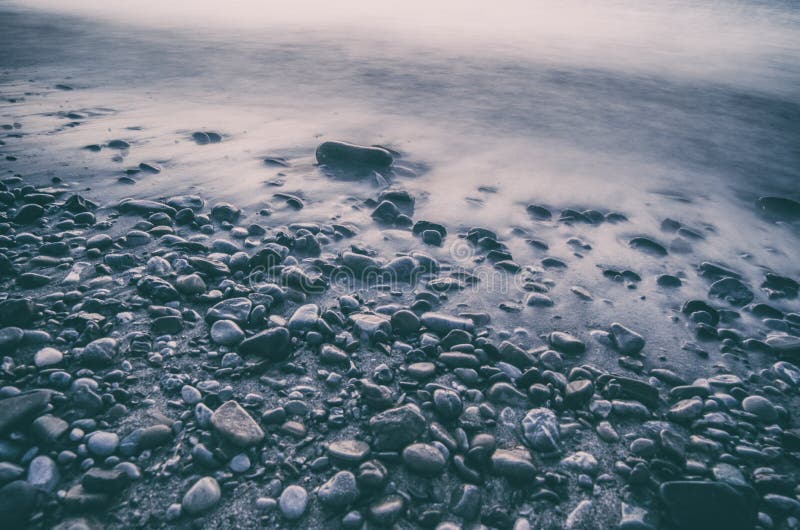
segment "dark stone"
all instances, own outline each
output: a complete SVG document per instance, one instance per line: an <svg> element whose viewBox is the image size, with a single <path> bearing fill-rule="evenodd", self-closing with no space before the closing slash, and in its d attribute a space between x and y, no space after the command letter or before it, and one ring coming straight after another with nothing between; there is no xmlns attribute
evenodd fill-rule
<svg viewBox="0 0 800 530"><path fill-rule="evenodd" d="M38 499L38 490L32 485L27 482L21 480L17 480L6 485L0 488L0 526L7 529L26 528L28 522L36 507Z"/></svg>
<svg viewBox="0 0 800 530"><path fill-rule="evenodd" d="M30 203L31 204L26 204L20 208L14 218L14 222L21 224L28 224L32 223L44 215L44 209L41 205Z"/></svg>
<svg viewBox="0 0 800 530"><path fill-rule="evenodd" d="M244 340L239 346L239 350L242 354L251 355L258 355L270 361L277 362L287 359L290 353L290 333L288 329L284 327L275 327L263 331L255 335Z"/></svg>
<svg viewBox="0 0 800 530"><path fill-rule="evenodd" d="M668 252L664 246L650 238L646 237L636 237L630 240L629 245L632 248L640 251L644 253L659 257L667 256Z"/></svg>
<svg viewBox="0 0 800 530"><path fill-rule="evenodd" d="M399 450L418 438L425 430L427 426L425 419L417 408L411 405L405 405L400 407L387 410L372 417L369 422L370 428L374 435L374 447L379 450Z"/></svg>
<svg viewBox="0 0 800 530"><path fill-rule="evenodd" d="M231 443L240 447L248 447L259 444L264 438L264 432L247 411L240 406L236 401L231 400L226 402L215 410L211 418L211 423L215 430L222 438Z"/></svg>
<svg viewBox="0 0 800 530"><path fill-rule="evenodd" d="M13 352L22 340L24 336L24 332L21 328L15 327L8 327L0 329L0 351L5 352Z"/></svg>
<svg viewBox="0 0 800 530"><path fill-rule="evenodd" d="M151 325L153 330L156 334L176 334L183 330L183 321L180 316L168 315L159 317L153 320Z"/></svg>
<svg viewBox="0 0 800 530"><path fill-rule="evenodd" d="M759 211L770 217L778 219L791 220L800 219L800 202L784 197L765 196L760 198L756 201L756 205Z"/></svg>
<svg viewBox="0 0 800 530"><path fill-rule="evenodd" d="M550 347L558 351L569 354L579 354L584 352L586 348L584 342L570 334L565 332L556 331L549 334L547 339Z"/></svg>
<svg viewBox="0 0 800 530"><path fill-rule="evenodd" d="M592 381L584 379L578 379L567 384L565 391L565 402L569 405L577 408L586 405L590 400L594 392L594 386Z"/></svg>
<svg viewBox="0 0 800 530"><path fill-rule="evenodd" d="M491 457L491 462L492 470L495 474L516 482L523 482L533 480L536 476L536 471L528 451L520 448L511 450L499 449L495 450Z"/></svg>
<svg viewBox="0 0 800 530"><path fill-rule="evenodd" d="M726 484L717 482L683 481L664 482L660 488L660 498L672 523L681 530L706 530L712 528L731 530L751 530L755 527L757 511L751 497Z"/></svg>
<svg viewBox="0 0 800 530"><path fill-rule="evenodd" d="M3 434L12 429L32 420L36 416L44 412L50 402L51 392L44 390L37 390L27 393L21 394L0 400L0 434Z"/></svg>
<svg viewBox="0 0 800 530"><path fill-rule="evenodd" d="M34 318L35 306L33 301L29 298L24 298L20 299L11 299L0 302L0 324L4 326L11 326L28 327L32 322Z"/></svg>
<svg viewBox="0 0 800 530"><path fill-rule="evenodd" d="M120 213L133 215L148 216L154 213L165 213L172 217L177 213L175 209L164 203L150 200L130 199L123 199L116 207Z"/></svg>
<svg viewBox="0 0 800 530"><path fill-rule="evenodd" d="M34 439L39 443L46 446L54 444L60 440L67 432L69 428L69 424L61 418L48 414L40 417L33 421L31 427L31 431Z"/></svg>
<svg viewBox="0 0 800 530"><path fill-rule="evenodd" d="M442 453L433 445L421 443L416 443L407 446L402 453L403 461L408 468L415 473L426 476L437 476L442 473L446 465L446 461Z"/></svg>
<svg viewBox="0 0 800 530"><path fill-rule="evenodd" d="M316 150L316 159L319 164L334 167L350 167L355 166L379 168L385 168L389 166L393 163L393 157L391 153L385 149L378 147L371 147L361 146L339 141L327 141L319 145Z"/></svg>
<svg viewBox="0 0 800 530"><path fill-rule="evenodd" d="M390 526L398 520L402 514L405 508L405 500L401 495L392 494L375 501L369 508L369 514L371 519L378 524L384 526Z"/></svg>
<svg viewBox="0 0 800 530"><path fill-rule="evenodd" d="M123 470L117 469L105 470L98 468L92 468L84 474L81 480L81 483L85 490L92 493L115 493L121 491L127 487L130 481L129 477Z"/></svg>
<svg viewBox="0 0 800 530"><path fill-rule="evenodd" d="M752 301L754 297L753 292L741 280L729 277L720 279L711 285L709 292L709 297L719 298L726 301L732 305L738 307L744 306Z"/></svg>

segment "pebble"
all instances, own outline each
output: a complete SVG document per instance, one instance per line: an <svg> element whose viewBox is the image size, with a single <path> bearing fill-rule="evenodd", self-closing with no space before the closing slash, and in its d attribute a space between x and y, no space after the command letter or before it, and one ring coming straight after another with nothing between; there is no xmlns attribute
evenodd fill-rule
<svg viewBox="0 0 800 530"><path fill-rule="evenodd" d="M497 475L507 478L513 481L522 482L533 480L536 476L536 470L528 452L522 449L514 449L510 450L500 449L496 449L491 457L492 471Z"/></svg>
<svg viewBox="0 0 800 530"><path fill-rule="evenodd" d="M374 446L380 450L397 450L416 440L426 430L427 424L419 409L412 405L405 405L400 407L389 409L373 416L369 422L369 426L374 436Z"/></svg>
<svg viewBox="0 0 800 530"><path fill-rule="evenodd" d="M549 334L547 338L550 347L558 351L568 354L579 354L585 351L586 347L584 342L570 334L565 332L556 331Z"/></svg>
<svg viewBox="0 0 800 530"><path fill-rule="evenodd" d="M359 440L349 440L344 440L334 441L328 445L328 453L335 459L345 463L354 464L360 463L366 459L370 452L370 448L368 444Z"/></svg>
<svg viewBox="0 0 800 530"><path fill-rule="evenodd" d="M531 448L538 451L548 453L560 450L560 430L558 420L555 414L552 410L545 408L536 408L528 411L521 421L522 433L524 439Z"/></svg>
<svg viewBox="0 0 800 530"><path fill-rule="evenodd" d="M92 454L102 457L107 457L115 453L119 445L120 440L118 435L116 433L104 431L97 431L91 434L90 434L87 440L87 447Z"/></svg>
<svg viewBox="0 0 800 530"><path fill-rule="evenodd" d="M44 368L57 365L61 363L64 357L62 352L54 348L46 347L37 352L34 357L34 363L37 368Z"/></svg>
<svg viewBox="0 0 800 530"><path fill-rule="evenodd" d="M754 528L757 513L754 505L742 494L727 484L716 482L686 481L663 482L660 487L660 498L672 523L678 527L687 529L720 528L731 530L748 530Z"/></svg>
<svg viewBox="0 0 800 530"><path fill-rule="evenodd" d="M239 350L242 354L249 355L256 355L275 362L286 360L290 352L290 334L288 329L284 327L275 327L263 331L246 339L239 344Z"/></svg>
<svg viewBox="0 0 800 530"><path fill-rule="evenodd" d="M440 451L433 445L421 443L416 443L408 446L403 450L402 455L404 464L412 471L418 474L429 476L437 476L443 471L446 465L446 460Z"/></svg>
<svg viewBox="0 0 800 530"><path fill-rule="evenodd" d="M323 506L334 509L342 509L354 503L359 496L359 488L358 488L355 475L349 471L340 471L327 481L321 485L318 491L318 497Z"/></svg>
<svg viewBox="0 0 800 530"><path fill-rule="evenodd" d="M618 323L612 323L610 327L611 335L615 346L619 352L625 355L636 355L645 347L645 340L641 335Z"/></svg>
<svg viewBox="0 0 800 530"><path fill-rule="evenodd" d="M57 465L50 457L43 455L39 455L31 460L28 469L27 481L34 486L46 492L52 492L56 487L60 479L60 475Z"/></svg>
<svg viewBox="0 0 800 530"><path fill-rule="evenodd" d="M340 168L363 167L380 169L390 166L393 162L393 156L385 149L378 147L372 147L362 146L340 141L327 141L320 144L316 150L316 159L319 164L335 168Z"/></svg>
<svg viewBox="0 0 800 530"><path fill-rule="evenodd" d="M212 324L210 332L211 339L217 344L228 346L233 346L239 343L245 338L245 334L237 324L232 320L217 320Z"/></svg>
<svg viewBox="0 0 800 530"><path fill-rule="evenodd" d="M218 407L214 412L210 420L215 431L225 440L239 447L247 447L259 444L264 439L265 435L262 429L249 414L246 410L239 405L236 401L231 400L226 402Z"/></svg>
<svg viewBox="0 0 800 530"><path fill-rule="evenodd" d="M742 408L746 411L757 416L759 420L765 423L774 423L778 418L778 413L771 401L761 396L747 396L742 402Z"/></svg>
<svg viewBox="0 0 800 530"><path fill-rule="evenodd" d="M210 476L206 476L196 481L184 495L181 504L182 510L193 516L199 515L209 511L215 507L221 499L221 489L216 479Z"/></svg>
<svg viewBox="0 0 800 530"><path fill-rule="evenodd" d="M89 343L83 350L80 356L82 362L90 365L101 366L107 366L112 364L117 353L118 345L117 341L112 338L100 338Z"/></svg>
<svg viewBox="0 0 800 530"><path fill-rule="evenodd" d="M300 519L305 513L308 502L308 493L303 487L296 485L291 485L282 491L278 501L279 508L284 518L288 520L293 521Z"/></svg>

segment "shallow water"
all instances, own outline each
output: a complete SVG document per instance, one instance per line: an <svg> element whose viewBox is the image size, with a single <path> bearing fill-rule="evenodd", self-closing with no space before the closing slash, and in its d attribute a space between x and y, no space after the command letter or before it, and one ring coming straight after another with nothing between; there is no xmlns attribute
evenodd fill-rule
<svg viewBox="0 0 800 530"><path fill-rule="evenodd" d="M453 235L475 225L495 229L521 265L534 264L547 254L566 260L570 268L551 294L568 303L566 311L509 318L537 332L559 325L589 327L624 316L633 327L667 319L686 297L706 295L707 283L691 271L704 259L727 263L757 286L765 268L794 277L800 270L795 227L759 217L753 202L761 194L800 196L800 10L791 2L600 2L589 8L579 3L509 2L487 14L483 5L446 3L436 8L413 2L387 9L349 1L330 9L314 2L276 4L266 11L244 1L223 9L214 3L193 2L191 13L156 2L33 2L0 3L0 48L14 51L1 56L2 121L20 123L19 136L7 139L1 153L17 157L2 167L44 182L54 175L110 201L132 196L153 198L191 191L246 207L250 220L265 206L272 211L271 222L343 220L361 227L360 241L386 252L405 252L424 247L406 232L377 230L364 203L388 184L410 190L417 198L415 218L445 223ZM384 145L402 153L399 170L388 182L331 178L314 165L314 147L325 138ZM656 259L629 248L628 239L644 233L668 245L672 237L658 229L668 216L706 235L686 253ZM595 227L532 221L524 209L528 203L622 212L631 222ZM500 300L520 302L525 294L501 278L458 300L473 309L495 308ZM599 265L633 269L645 279L636 292L601 278ZM472 250L454 248L452 235L442 249L422 248L456 265L474 267ZM667 272L686 277L680 294L656 289L655 276ZM160 174L134 174L132 186L117 180L142 161L155 161L165 168ZM117 139L129 141L130 150L92 152L81 148ZM214 131L223 135L222 143L200 146L190 139L193 131ZM272 195L293 192L306 202L300 214ZM565 241L575 235L593 247L582 260ZM675 341L670 328L651 331L664 350ZM570 287L581 286L593 293L595 302L575 302ZM549 252L534 250L524 240L532 235L550 242ZM265 157L284 157L291 167L270 167ZM641 295L652 297L657 304L639 303Z"/></svg>

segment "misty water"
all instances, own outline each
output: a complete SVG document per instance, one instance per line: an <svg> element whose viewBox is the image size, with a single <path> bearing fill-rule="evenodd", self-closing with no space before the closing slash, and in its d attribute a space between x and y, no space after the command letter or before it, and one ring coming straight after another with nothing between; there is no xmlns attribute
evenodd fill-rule
<svg viewBox="0 0 800 530"><path fill-rule="evenodd" d="M148 0L127 1L0 1L0 125L9 124L1 151L3 176L24 175L26 182L78 191L108 206L127 197L158 199L189 193L243 207L247 221L275 225L336 222L356 226L359 235L324 248L333 255L356 243L387 258L421 250L439 259L448 271L482 271L481 282L460 293L450 293L442 307L450 312L489 312L495 325L531 348L551 329L571 330L591 342L590 331L618 320L646 335L651 354L646 367L664 366L691 380L710 371L715 358L698 370L691 328L677 318L685 301L708 298L710 281L700 263L712 262L730 270L755 292L755 302L768 301L784 313L797 312L796 300L769 300L760 286L767 272L793 278L800 276L799 213L790 202L767 212L758 199L765 196L800 201L800 9L795 1L646 0L461 2L313 2L197 1L181 5ZM315 148L326 139L383 146L396 153L395 167L387 174L346 175L330 173L316 163ZM370 216L379 193L386 188L407 190L416 199L413 218L444 224L449 233L442 247L425 245L409 229L377 225ZM494 269L481 251L457 236L474 227L492 229L524 272L547 285L555 308L528 308L526 279ZM560 222L558 213L567 209L622 214L623 222ZM744 310L733 325L747 336L763 339L772 331L759 316ZM618 359L601 348L587 353L587 360L608 369L619 369ZM633 238L648 237L666 248L664 255L632 248ZM200 146L191 136L196 132L219 133L222 141ZM666 288L656 280L665 273L681 278L681 288ZM553 211L552 219L532 217L529 204ZM612 271L633 270L641 280L610 276ZM303 209L291 206L282 193L301 198ZM140 163L158 164L159 173L138 170ZM118 151L107 144L122 139L131 147ZM724 361L727 370L743 375L744 367ZM761 352L752 354L754 366L767 366ZM563 261L564 268L542 264L547 257Z"/></svg>
<svg viewBox="0 0 800 530"><path fill-rule="evenodd" d="M614 300L616 285L595 285L599 264L650 273L681 273L707 259L725 263L756 281L763 268L796 274L800 255L792 229L759 217L754 201L763 194L797 197L800 154L800 24L792 2L600 2L589 8L576 3L514 2L486 11L485 6L455 3L432 8L421 3L369 8L366 3L346 2L334 8L302 3L258 10L257 3L235 2L228 9L211 2L194 2L191 10L148 2L41 2L5 3L0 45L15 52L1 57L5 116L25 123L25 136L12 147L24 153L9 171L32 165L43 176L57 175L110 198L164 196L195 190L255 210L271 204L275 222L292 222L298 214L272 197L275 192L298 193L305 201L302 220L340 219L369 225L369 213L356 200L373 197L386 185L400 186L416 195L416 218L445 223L453 232L483 225L499 232L520 264L547 255L566 258L575 250L563 241L574 234L591 244L593 260L573 260L571 282ZM401 170L390 183L329 178L314 166L314 147L325 138L384 145L402 153ZM651 235L667 246L671 236L658 230L668 216L708 236L693 243L693 253L654 261L627 247L631 235ZM528 204L622 212L632 223L590 229L532 222L524 206ZM419 245L403 232L364 233L367 242L399 253ZM165 168L161 174L137 176L135 187L117 184L121 172L144 161L156 161ZM80 148L122 138L133 145L122 159L115 151L90 152ZM190 138L193 131L215 131L225 136L222 143L199 148ZM549 238L562 235L545 254L524 243L527 236ZM287 158L292 167L268 167L264 158ZM69 111L89 117L78 126L67 127ZM706 284L689 277L687 288L703 292ZM60 91L55 85L65 83L76 90ZM446 244L440 255L453 254Z"/></svg>

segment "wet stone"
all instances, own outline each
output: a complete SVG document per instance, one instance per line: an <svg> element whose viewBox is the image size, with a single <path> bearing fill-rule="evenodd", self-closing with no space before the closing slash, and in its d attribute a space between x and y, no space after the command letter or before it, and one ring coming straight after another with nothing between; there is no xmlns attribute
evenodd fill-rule
<svg viewBox="0 0 800 530"><path fill-rule="evenodd" d="M737 278L731 278L729 277L720 279L711 285L709 292L709 296L713 298L719 298L729 303L734 306L739 307L743 306L753 301L754 295L750 288Z"/></svg>
<svg viewBox="0 0 800 530"><path fill-rule="evenodd" d="M654 530L654 527L645 521L649 513L645 509L622 502L621 505L621 518L618 525L618 530Z"/></svg>
<svg viewBox="0 0 800 530"><path fill-rule="evenodd" d="M565 392L565 401L572 406L577 407L581 407L589 402L594 392L594 385L591 380L582 379L568 382Z"/></svg>
<svg viewBox="0 0 800 530"><path fill-rule="evenodd" d="M757 416L760 421L764 423L774 423L778 418L778 413L771 401L761 396L747 396L742 402L742 408L746 411Z"/></svg>
<svg viewBox="0 0 800 530"><path fill-rule="evenodd" d="M287 326L290 332L296 334L303 334L309 331L316 329L317 323L319 316L319 307L315 304L306 304L296 309L289 320Z"/></svg>
<svg viewBox="0 0 800 530"><path fill-rule="evenodd" d="M85 490L93 493L118 492L126 488L130 482L130 478L122 469L114 469L108 470L97 468L92 468L84 474L81 479L81 483Z"/></svg>
<svg viewBox="0 0 800 530"><path fill-rule="evenodd" d="M556 331L549 334L548 337L548 343L550 347L558 351L569 354L579 354L585 351L586 347L584 342L570 334L565 332Z"/></svg>
<svg viewBox="0 0 800 530"><path fill-rule="evenodd" d="M27 481L37 488L47 492L53 492L60 479L60 474L57 465L50 457L43 455L38 455L30 463L28 469Z"/></svg>
<svg viewBox="0 0 800 530"><path fill-rule="evenodd" d="M645 339L639 334L619 323L612 323L610 327L611 332L611 336L616 348L624 355L636 355L645 347Z"/></svg>
<svg viewBox="0 0 800 530"><path fill-rule="evenodd" d="M496 449L491 457L491 464L493 473L497 475L513 481L522 482L535 479L536 474L536 470L528 452L522 449L514 449L510 450L500 449Z"/></svg>
<svg viewBox="0 0 800 530"><path fill-rule="evenodd" d="M191 296L204 293L207 288L204 280L197 274L181 275L176 279L175 286L180 293Z"/></svg>
<svg viewBox="0 0 800 530"><path fill-rule="evenodd" d="M8 327L0 329L0 350L9 352L14 350L22 340L24 336L23 330L17 327Z"/></svg>
<svg viewBox="0 0 800 530"><path fill-rule="evenodd" d="M455 317L441 313L427 312L420 317L423 325L435 332L445 334L455 329L470 331L474 330L474 325L472 321L467 319Z"/></svg>
<svg viewBox="0 0 800 530"><path fill-rule="evenodd" d="M42 415L31 423L31 431L35 440L46 446L52 445L61 439L67 432L69 428L69 424L62 419L52 415Z"/></svg>
<svg viewBox="0 0 800 530"><path fill-rule="evenodd" d="M10 299L0 302L0 325L9 326L13 327L17 326L25 328L30 326L34 318L34 302L29 298L20 298L16 299Z"/></svg>
<svg viewBox="0 0 800 530"><path fill-rule="evenodd" d="M392 315L391 322L392 329L400 333L412 333L417 331L420 326L420 320L418 316L409 310L399 310Z"/></svg>
<svg viewBox="0 0 800 530"><path fill-rule="evenodd" d="M378 147L371 147L358 145L340 141L326 141L319 145L316 150L316 159L319 164L335 168L339 167L346 168L358 167L377 168L384 168L390 166L393 162L393 156L385 149Z"/></svg>
<svg viewBox="0 0 800 530"><path fill-rule="evenodd" d="M668 253L665 247L651 238L645 237L637 237L629 240L629 246L634 249L649 255L657 257L665 257Z"/></svg>
<svg viewBox="0 0 800 530"><path fill-rule="evenodd" d="M399 519L405 509L405 501L403 497L399 495L393 494L384 497L372 503L369 507L369 513L370 519L380 525L386 526L390 526Z"/></svg>
<svg viewBox="0 0 800 530"><path fill-rule="evenodd" d="M461 413L463 409L463 404L461 398L455 391L444 389L435 389L433 396L434 407L438 415L445 420L449 420L457 418Z"/></svg>
<svg viewBox="0 0 800 530"><path fill-rule="evenodd" d="M228 346L232 346L238 344L244 339L245 334L233 320L216 320L211 327L210 334L213 341L217 344Z"/></svg>
<svg viewBox="0 0 800 530"><path fill-rule="evenodd" d="M402 456L404 464L412 471L418 474L429 476L437 476L443 471L446 465L446 460L440 451L433 445L421 443L418 443L407 446L403 451Z"/></svg>
<svg viewBox="0 0 800 530"><path fill-rule="evenodd" d="M248 320L253 303L247 298L240 297L225 300L215 305L209 309L206 315L206 321L210 323L219 320L231 320L239 324L246 324Z"/></svg>

